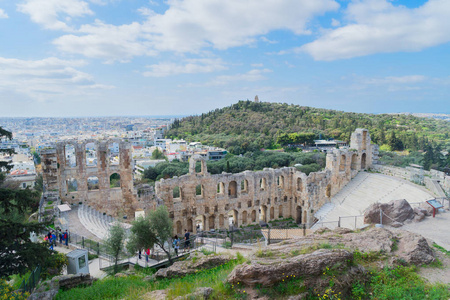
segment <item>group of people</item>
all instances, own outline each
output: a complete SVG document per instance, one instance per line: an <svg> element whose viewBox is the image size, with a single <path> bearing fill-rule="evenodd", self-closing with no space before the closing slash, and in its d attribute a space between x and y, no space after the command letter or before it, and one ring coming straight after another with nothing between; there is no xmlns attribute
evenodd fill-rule
<svg viewBox="0 0 450 300"><path fill-rule="evenodd" d="M184 242L184 251L189 251L190 249L190 232L185 229ZM180 240L178 236L176 234L173 239L173 246L176 254L178 257L178 253L180 245Z"/></svg>
<svg viewBox="0 0 450 300"><path fill-rule="evenodd" d="M49 246L52 251L54 249L52 248L56 245L57 239L57 234L61 245L64 244L67 246L68 246L69 235L68 230L64 230L66 231L64 232L58 228L57 231L58 232L53 231L49 231L47 235L44 238L44 240L49 242L50 246Z"/></svg>

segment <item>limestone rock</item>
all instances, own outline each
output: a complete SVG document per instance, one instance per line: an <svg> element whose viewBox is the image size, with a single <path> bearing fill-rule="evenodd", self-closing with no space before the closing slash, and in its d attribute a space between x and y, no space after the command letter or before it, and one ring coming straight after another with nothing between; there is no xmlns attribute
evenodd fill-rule
<svg viewBox="0 0 450 300"><path fill-rule="evenodd" d="M201 288L197 288L193 293L182 296L175 298L175 300L195 299L201 299L208 300L213 292L215 290L209 287L199 287Z"/></svg>
<svg viewBox="0 0 450 300"><path fill-rule="evenodd" d="M228 276L227 281L232 284L242 284L248 286L254 286L258 284L265 286L271 286L287 278L303 276L316 276L321 274L325 268L334 266L339 263L344 266L353 260L353 254L345 250L329 250L321 249L309 254L304 254L293 258L288 261L284 260L280 263L268 264L261 264L254 260L250 265L244 264L237 266Z"/></svg>
<svg viewBox="0 0 450 300"><path fill-rule="evenodd" d="M199 254L198 258L194 264L192 260L182 261L175 262L171 267L159 269L155 274L155 278L165 278L182 277L187 275L195 273L197 270L208 269L224 264L231 260L230 256L223 255L219 255L205 256L203 254Z"/></svg>
<svg viewBox="0 0 450 300"><path fill-rule="evenodd" d="M400 200L394 200L387 203L375 203L370 206L366 211L364 215L364 223L369 224L373 224L380 223L380 209L383 211L382 224L389 225L395 222L403 223L408 220L412 220L415 216L414 211L410 205L404 198Z"/></svg>
<svg viewBox="0 0 450 300"><path fill-rule="evenodd" d="M57 295L58 291L59 290L51 290L47 291L39 293L34 293L28 297L28 300L52 300Z"/></svg>
<svg viewBox="0 0 450 300"><path fill-rule="evenodd" d="M167 297L167 290L156 290L147 293L142 296L142 299L147 300L165 300Z"/></svg>
<svg viewBox="0 0 450 300"><path fill-rule="evenodd" d="M114 275L114 277L119 278L127 277L128 275L124 273L119 273L121 272L117 273Z"/></svg>
<svg viewBox="0 0 450 300"><path fill-rule="evenodd" d="M418 265L429 264L435 260L434 255L432 250L429 246L425 238L417 234L405 231L402 231L399 236L398 249L398 258L403 259L406 263L411 264Z"/></svg>

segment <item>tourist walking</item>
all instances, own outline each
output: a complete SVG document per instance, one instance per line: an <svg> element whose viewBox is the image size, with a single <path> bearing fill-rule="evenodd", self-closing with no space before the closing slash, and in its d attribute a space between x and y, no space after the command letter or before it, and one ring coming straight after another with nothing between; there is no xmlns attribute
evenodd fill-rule
<svg viewBox="0 0 450 300"><path fill-rule="evenodd" d="M190 251L190 235L189 230L188 232L185 228L185 236L184 234L185 244L184 250L185 252L187 248L187 251Z"/></svg>
<svg viewBox="0 0 450 300"><path fill-rule="evenodd" d="M173 245L176 255L177 257L178 255L179 245L180 241L177 235L175 235L173 241Z"/></svg>
<svg viewBox="0 0 450 300"><path fill-rule="evenodd" d="M65 243L65 245L68 246L69 234L67 228L64 234L64 238L63 236Z"/></svg>

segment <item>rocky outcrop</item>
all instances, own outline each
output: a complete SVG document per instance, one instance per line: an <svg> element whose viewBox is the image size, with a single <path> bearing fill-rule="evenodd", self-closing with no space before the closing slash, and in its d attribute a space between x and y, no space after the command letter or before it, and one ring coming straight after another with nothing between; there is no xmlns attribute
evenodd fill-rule
<svg viewBox="0 0 450 300"><path fill-rule="evenodd" d="M364 224L380 224L389 225L395 223L393 222L403 223L408 220L414 219L415 215L414 211L410 205L405 199L399 200L394 200L387 203L375 203L370 206L366 211L364 215ZM383 213L382 220L380 220L380 208Z"/></svg>
<svg viewBox="0 0 450 300"><path fill-rule="evenodd" d="M91 286L95 279L88 274L78 273L80 274L75 274L63 275L54 277L50 280L43 282L39 286L31 296L28 299L34 300L49 299L49 300L54 298L60 289L70 289L81 285L85 286L90 284Z"/></svg>
<svg viewBox="0 0 450 300"><path fill-rule="evenodd" d="M164 268L160 269L156 272L154 276L158 279L165 278L182 277L196 272L203 269L209 269L226 263L232 259L232 257L225 255L214 255L206 256L200 253L196 253L193 259L189 259L185 261L180 261L176 262L168 268Z"/></svg>
<svg viewBox="0 0 450 300"><path fill-rule="evenodd" d="M398 246L398 250L396 251L397 257L397 262L403 261L408 264L421 265L428 264L434 261L435 259L432 249L430 248L426 239L420 235L405 231L402 231L397 235L399 239Z"/></svg>
<svg viewBox="0 0 450 300"><path fill-rule="evenodd" d="M300 255L289 260L285 260L280 263L269 264L256 262L249 264L243 264L235 268L226 280L232 284L243 284L247 286L253 286L260 284L263 286L271 286L281 281L301 276L316 276L322 274L327 267L330 268L337 266L345 267L349 263L353 261L353 254L349 251L337 249L332 250L321 249L309 254Z"/></svg>
<svg viewBox="0 0 450 300"><path fill-rule="evenodd" d="M210 297L214 290L212 288L208 287L202 287L198 288L192 293L182 296L175 298L175 300L187 300L191 299L206 300L210 299Z"/></svg>

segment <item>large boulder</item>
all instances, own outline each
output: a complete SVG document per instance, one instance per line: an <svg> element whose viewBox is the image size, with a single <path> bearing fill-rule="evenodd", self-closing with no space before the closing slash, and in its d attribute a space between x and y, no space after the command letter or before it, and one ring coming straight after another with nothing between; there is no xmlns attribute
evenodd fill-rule
<svg viewBox="0 0 450 300"><path fill-rule="evenodd" d="M394 200L387 203L375 203L370 206L366 211L364 215L364 223L369 224L377 224L381 223L386 225L390 225L396 222L400 223L404 223L405 221L414 219L415 215L414 211L410 205L404 198L400 200ZM380 222L380 208L383 213L382 219Z"/></svg>
<svg viewBox="0 0 450 300"><path fill-rule="evenodd" d="M353 261L353 254L349 251L338 249L332 250L321 249L309 254L299 255L288 260L284 260L278 263L268 264L264 263L262 264L255 260L250 264L243 264L236 267L229 275L227 279L229 283L234 285L241 284L248 286L254 286L258 284L265 286L271 286L284 280L302 276L317 276L323 273L326 268L331 268L335 266L339 266L344 269L349 263Z"/></svg>
<svg viewBox="0 0 450 300"><path fill-rule="evenodd" d="M196 259L175 262L174 264L167 268L161 268L155 273L154 277L158 279L165 278L182 277L191 274L195 273L199 270L206 269L210 269L217 266L222 265L230 261L232 257L225 255L212 255L206 256L202 254L197 254Z"/></svg>
<svg viewBox="0 0 450 300"><path fill-rule="evenodd" d="M397 261L402 260L407 264L422 265L432 263L435 259L434 254L427 241L423 236L413 233L406 231L400 231L397 236L399 238L398 245L398 250L396 251L397 257Z"/></svg>

